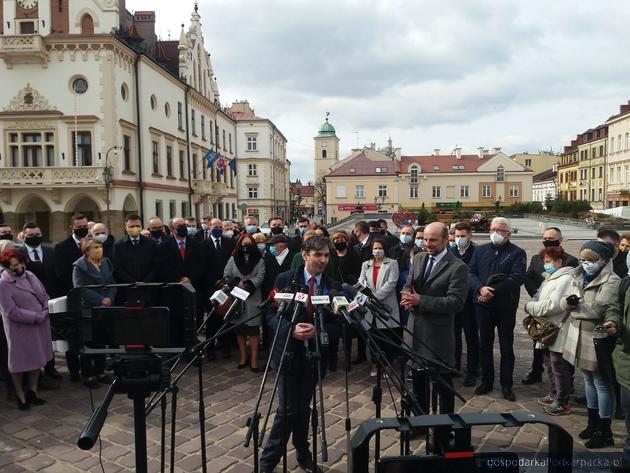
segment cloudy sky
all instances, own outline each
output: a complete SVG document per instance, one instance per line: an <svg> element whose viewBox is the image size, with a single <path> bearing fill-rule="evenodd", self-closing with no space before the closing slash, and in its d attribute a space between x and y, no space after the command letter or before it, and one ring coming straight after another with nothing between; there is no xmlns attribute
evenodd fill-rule
<svg viewBox="0 0 630 473"><path fill-rule="evenodd" d="M327 111L341 141L341 158L353 148L374 142L383 147L390 135L403 154L430 154L434 148L451 151L458 144L465 153L475 153L478 146L501 147L508 153L551 149L558 151L578 133L602 123L630 98L630 55L626 52L630 39L630 6L620 0L600 0L596 2L511 0L200 0L199 5L205 39L218 80L222 103L229 104L236 99L248 99L258 115L272 119L288 139L288 156L292 163L292 178L313 179L313 139ZM127 0L128 10L156 9L159 36L178 38L182 22L188 26L194 1Z"/></svg>

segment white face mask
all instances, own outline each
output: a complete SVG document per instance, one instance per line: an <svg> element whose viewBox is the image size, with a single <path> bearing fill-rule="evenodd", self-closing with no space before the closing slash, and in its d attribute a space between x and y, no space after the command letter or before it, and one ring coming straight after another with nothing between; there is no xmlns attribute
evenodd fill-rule
<svg viewBox="0 0 630 473"><path fill-rule="evenodd" d="M415 239L415 244L418 248L422 248L424 247L424 243L423 239Z"/></svg>
<svg viewBox="0 0 630 473"><path fill-rule="evenodd" d="M490 239L492 243L496 245L500 245L504 240L504 236L499 233L498 233L495 232L490 234Z"/></svg>
<svg viewBox="0 0 630 473"><path fill-rule="evenodd" d="M232 230L227 230L223 232L223 236L228 238L232 238L234 234L234 231Z"/></svg>
<svg viewBox="0 0 630 473"><path fill-rule="evenodd" d="M375 258L380 258L384 257L384 249L374 249L372 253Z"/></svg>
<svg viewBox="0 0 630 473"><path fill-rule="evenodd" d="M204 223L203 222L201 226L204 231L208 230L209 228L210 227L206 224Z"/></svg>
<svg viewBox="0 0 630 473"><path fill-rule="evenodd" d="M108 234L104 233L106 234L99 234L95 236L94 235L94 239L102 243L104 243L107 239L108 238Z"/></svg>
<svg viewBox="0 0 630 473"><path fill-rule="evenodd" d="M456 237L455 241L458 248L462 249L468 246L469 241L467 237Z"/></svg>
<svg viewBox="0 0 630 473"><path fill-rule="evenodd" d="M581 265L583 269L586 274L591 275L595 273L599 270L600 266L599 264L591 261L582 261Z"/></svg>

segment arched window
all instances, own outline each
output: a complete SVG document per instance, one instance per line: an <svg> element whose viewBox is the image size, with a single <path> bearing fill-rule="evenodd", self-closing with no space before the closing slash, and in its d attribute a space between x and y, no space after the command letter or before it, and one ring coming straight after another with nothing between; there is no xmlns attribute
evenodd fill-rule
<svg viewBox="0 0 630 473"><path fill-rule="evenodd" d="M323 150L322 151L322 158L326 159L327 157L327 150L325 149Z"/></svg>
<svg viewBox="0 0 630 473"><path fill-rule="evenodd" d="M88 14L86 14L82 17L81 22L81 34L84 35L93 35L94 33L94 25L93 18Z"/></svg>
<svg viewBox="0 0 630 473"><path fill-rule="evenodd" d="M415 165L410 167L410 180L412 183L416 183L418 182L419 174L419 168Z"/></svg>
<svg viewBox="0 0 630 473"><path fill-rule="evenodd" d="M503 167L504 166L499 166L496 171L496 179L498 182L502 182L505 181L505 171Z"/></svg>

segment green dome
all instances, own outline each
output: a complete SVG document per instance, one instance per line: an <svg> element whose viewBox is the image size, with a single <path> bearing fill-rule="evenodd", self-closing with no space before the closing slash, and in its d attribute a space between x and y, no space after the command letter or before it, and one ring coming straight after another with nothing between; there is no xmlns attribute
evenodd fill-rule
<svg viewBox="0 0 630 473"><path fill-rule="evenodd" d="M328 122L328 118L326 118L326 120L324 124L320 127L317 137L336 137L336 132L334 126Z"/></svg>

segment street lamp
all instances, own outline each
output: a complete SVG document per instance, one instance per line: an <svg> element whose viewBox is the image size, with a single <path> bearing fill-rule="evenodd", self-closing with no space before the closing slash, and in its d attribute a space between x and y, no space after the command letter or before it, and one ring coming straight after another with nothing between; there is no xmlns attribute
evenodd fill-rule
<svg viewBox="0 0 630 473"><path fill-rule="evenodd" d="M105 155L105 167L103 171L103 181L105 185L106 193L106 209L107 217L106 219L108 230L111 231L110 222L110 189L113 179L112 167L109 163L109 156L110 152L115 151L123 148L119 146L115 145L108 149Z"/></svg>

